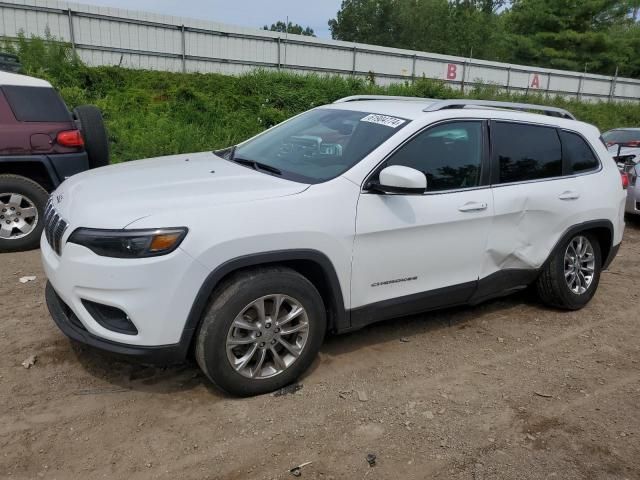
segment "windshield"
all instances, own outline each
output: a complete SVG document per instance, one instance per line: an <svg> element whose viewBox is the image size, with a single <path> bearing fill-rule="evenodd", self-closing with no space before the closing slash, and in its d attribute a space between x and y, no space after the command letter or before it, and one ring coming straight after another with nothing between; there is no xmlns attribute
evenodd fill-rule
<svg viewBox="0 0 640 480"><path fill-rule="evenodd" d="M629 146L640 146L640 130L612 130L603 134L603 138L607 146L622 144L623 145L629 144Z"/></svg>
<svg viewBox="0 0 640 480"><path fill-rule="evenodd" d="M319 183L337 177L357 163L408 123L406 119L362 112L333 109L317 109L305 113L268 131L254 139L230 151L226 158L255 168L266 173L306 183Z"/></svg>

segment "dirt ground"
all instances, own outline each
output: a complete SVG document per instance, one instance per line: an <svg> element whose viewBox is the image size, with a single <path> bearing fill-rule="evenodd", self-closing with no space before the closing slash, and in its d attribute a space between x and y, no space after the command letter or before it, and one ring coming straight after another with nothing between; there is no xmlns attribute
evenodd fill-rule
<svg viewBox="0 0 640 480"><path fill-rule="evenodd" d="M629 220L622 248L610 271L603 274L597 297L582 312L561 312L544 308L527 292L472 308L460 308L383 323L349 335L328 338L319 357L296 393L247 399L228 398L212 387L194 365L165 369L129 364L69 342L50 320L43 300L44 279L37 252L0 255L0 478L96 479L101 478L136 479L268 479L293 478L288 470L302 463L301 478L332 479L640 479L640 222ZM36 364L28 370L20 364L31 355L37 355ZM37 275L36 281L21 284L20 276ZM378 456L374 467L367 465L368 453Z"/></svg>

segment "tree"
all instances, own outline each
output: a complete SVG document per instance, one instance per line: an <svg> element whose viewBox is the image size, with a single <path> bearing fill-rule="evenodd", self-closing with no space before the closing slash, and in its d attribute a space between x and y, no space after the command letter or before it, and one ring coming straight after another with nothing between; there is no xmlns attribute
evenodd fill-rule
<svg viewBox="0 0 640 480"><path fill-rule="evenodd" d="M328 22L334 39L455 55L468 56L472 51L485 58L489 58L494 50L493 46L500 30L500 26L497 11L506 4L505 0L344 0L336 18Z"/></svg>
<svg viewBox="0 0 640 480"><path fill-rule="evenodd" d="M337 18L329 20L328 24L333 38L340 40L367 43L386 46L398 46L399 41L398 34L401 29L399 18L398 4L403 3L399 0L343 0L341 8L337 14Z"/></svg>
<svg viewBox="0 0 640 480"><path fill-rule="evenodd" d="M284 33L288 33L301 35L314 37L316 36L313 29L308 26L303 28L301 25L290 22L286 25L284 21L279 21L269 27L266 25L263 26L263 30L267 30Z"/></svg>
<svg viewBox="0 0 640 480"><path fill-rule="evenodd" d="M328 22L334 39L438 53L544 67L582 71L586 68L590 72L612 75L618 66L621 75L640 76L640 0L343 0L336 17Z"/></svg>
<svg viewBox="0 0 640 480"><path fill-rule="evenodd" d="M571 70L583 70L586 64L590 71L612 74L616 67L615 45L611 33L612 29L628 22L628 2L619 0L514 0L511 10L505 14L510 35L508 40L512 47L510 51L510 60L519 63Z"/></svg>

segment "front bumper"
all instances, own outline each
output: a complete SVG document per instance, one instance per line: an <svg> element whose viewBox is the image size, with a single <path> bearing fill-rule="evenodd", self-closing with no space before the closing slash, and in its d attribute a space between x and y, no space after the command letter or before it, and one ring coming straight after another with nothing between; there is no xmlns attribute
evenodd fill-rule
<svg viewBox="0 0 640 480"><path fill-rule="evenodd" d="M89 333L76 316L55 291L50 282L46 283L45 296L47 307L55 323L64 334L71 339L87 345L91 347L136 359L141 362L162 365L169 365L183 362L186 358L189 348L189 342L181 342L177 344L153 347L132 346L103 339Z"/></svg>
<svg viewBox="0 0 640 480"><path fill-rule="evenodd" d="M140 259L122 259L102 257L84 247L71 243L62 244L61 255L55 253L43 235L41 242L42 263L49 282L47 304L54 320L66 335L76 340L108 351L149 359L181 361L186 355L196 326L186 323L196 295L207 276L206 269L181 249L164 256ZM85 306L87 301L118 309L125 313L137 331L134 335L112 329L92 316Z"/></svg>

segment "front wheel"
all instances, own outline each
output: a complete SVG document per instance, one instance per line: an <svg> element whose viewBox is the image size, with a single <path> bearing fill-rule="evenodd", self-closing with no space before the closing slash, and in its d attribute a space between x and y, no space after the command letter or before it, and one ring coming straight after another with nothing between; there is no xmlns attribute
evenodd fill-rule
<svg viewBox="0 0 640 480"><path fill-rule="evenodd" d="M203 320L196 341L195 356L197 362L207 377L224 390L234 395L245 396L266 393L285 386L296 380L312 363L322 343L326 328L326 316L323 302L317 290L310 281L298 273L288 268L269 267L236 274L217 289Z"/></svg>
<svg viewBox="0 0 640 480"><path fill-rule="evenodd" d="M582 308L592 299L598 286L602 267L601 249L598 240L592 233L580 233L567 240L557 251L545 267L537 281L537 291L542 301L548 305L570 310L576 310Z"/></svg>
<svg viewBox="0 0 640 480"><path fill-rule="evenodd" d="M16 175L0 175L0 252L21 251L37 248L43 228L45 207L49 194L38 184L27 178Z"/></svg>

